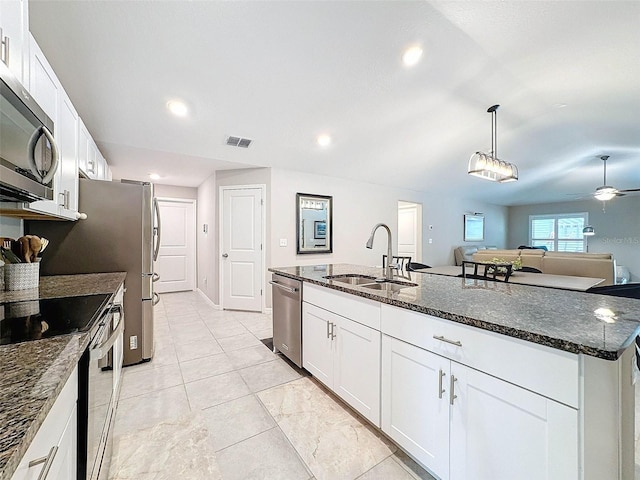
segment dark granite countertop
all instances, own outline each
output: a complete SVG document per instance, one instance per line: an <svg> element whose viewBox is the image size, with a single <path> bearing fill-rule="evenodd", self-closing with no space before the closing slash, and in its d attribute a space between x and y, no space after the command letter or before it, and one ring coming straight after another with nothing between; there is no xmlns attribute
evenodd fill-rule
<svg viewBox="0 0 640 480"><path fill-rule="evenodd" d="M411 272L397 279L417 283L417 287L405 288L398 292L382 292L329 280L323 277L328 275L355 274L382 276L382 269L346 264L268 268L274 273L396 306L577 354L583 354L609 360L615 360L629 347L640 332L640 300L539 287Z"/></svg>
<svg viewBox="0 0 640 480"><path fill-rule="evenodd" d="M69 377L89 342L89 336L86 332L58 336L46 339L0 346L0 424L2 428L0 432L0 480L10 479ZM103 293L114 294L125 279L126 273L105 273L41 277L39 289L0 292L0 304L13 301L32 300Z"/></svg>

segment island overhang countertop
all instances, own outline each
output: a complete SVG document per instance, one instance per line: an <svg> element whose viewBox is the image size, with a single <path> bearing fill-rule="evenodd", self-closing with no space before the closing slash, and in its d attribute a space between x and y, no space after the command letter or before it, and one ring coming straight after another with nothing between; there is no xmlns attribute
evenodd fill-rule
<svg viewBox="0 0 640 480"><path fill-rule="evenodd" d="M349 264L322 264L316 265L268 268L274 273L398 307L415 311L576 354L583 354L607 360L617 360L625 349L631 346L640 331L640 300L492 281L436 275L414 272L405 273L397 280L413 282L418 286L404 288L396 292L381 291L328 279L327 276L356 274L377 277L383 276L383 269Z"/></svg>

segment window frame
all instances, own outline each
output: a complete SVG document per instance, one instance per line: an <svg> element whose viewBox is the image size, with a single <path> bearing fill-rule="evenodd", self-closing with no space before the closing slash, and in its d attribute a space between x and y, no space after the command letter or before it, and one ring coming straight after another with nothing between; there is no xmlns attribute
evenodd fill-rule
<svg viewBox="0 0 640 480"><path fill-rule="evenodd" d="M558 231L558 226L559 220L568 218L583 219L583 227L589 225L588 218L588 212L571 212L573 213L549 214L541 214L529 215L529 225L528 244L533 246L535 240L540 241L553 242L553 251L558 252L573 252L573 250L558 250L558 246L559 242L564 242L568 241L573 242L582 242L582 248L580 252L587 252L587 238L583 235L580 239L576 238L559 238ZM553 239L533 238L533 221L542 219L552 219L554 222Z"/></svg>

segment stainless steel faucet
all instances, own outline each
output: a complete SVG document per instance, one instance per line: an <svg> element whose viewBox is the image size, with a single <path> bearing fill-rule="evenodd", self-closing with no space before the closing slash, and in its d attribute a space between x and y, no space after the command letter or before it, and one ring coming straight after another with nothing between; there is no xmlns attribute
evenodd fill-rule
<svg viewBox="0 0 640 480"><path fill-rule="evenodd" d="M376 232L379 227L383 227L386 229L388 236L387 255L387 259L384 276L386 280L391 280L393 276L392 271L392 234L390 228L386 224L382 223L377 223L373 228L370 236L366 244L366 248L372 249L373 245L374 236Z"/></svg>

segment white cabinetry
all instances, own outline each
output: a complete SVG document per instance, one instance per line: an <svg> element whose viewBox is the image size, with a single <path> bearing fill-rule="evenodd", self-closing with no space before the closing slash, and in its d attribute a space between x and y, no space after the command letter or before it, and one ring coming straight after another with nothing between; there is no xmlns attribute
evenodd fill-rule
<svg viewBox="0 0 640 480"><path fill-rule="evenodd" d="M73 218L78 210L78 160L79 154L78 125L79 117L65 91L61 87L58 94L58 120L56 124L56 138L60 153L60 164L56 187L58 204L60 205L62 214Z"/></svg>
<svg viewBox="0 0 640 480"><path fill-rule="evenodd" d="M13 475L12 480L34 480L45 477L49 480L72 480L76 479L77 457L77 408L76 410L78 380L76 367L66 383ZM45 476L39 476L48 467L50 472Z"/></svg>
<svg viewBox="0 0 640 480"><path fill-rule="evenodd" d="M85 177L96 180L111 180L110 174L107 174L108 166L105 160L83 122L79 119L78 129L79 145L79 160L78 164L79 168Z"/></svg>
<svg viewBox="0 0 640 480"><path fill-rule="evenodd" d="M382 430L441 479L461 479L529 478L562 479L578 478L578 414L576 410L544 397L395 338L383 334L382 347Z"/></svg>
<svg viewBox="0 0 640 480"><path fill-rule="evenodd" d="M78 156L79 152L78 133L78 115L70 100L35 40L30 35L29 53L30 77L29 88L31 94L45 112L54 122L55 127L54 136L58 145L60 156L59 165L54 180L54 201L39 201L29 204L32 209L64 218L75 220L78 209Z"/></svg>
<svg viewBox="0 0 640 480"><path fill-rule="evenodd" d="M87 177L89 177L88 170L91 164L90 153L92 142L91 136L80 117L78 120L78 166L80 171Z"/></svg>
<svg viewBox="0 0 640 480"><path fill-rule="evenodd" d="M450 379L453 379L453 392L455 396L450 407L451 419L450 448L450 479L457 480L512 478L523 479L527 478L565 480L579 478L579 444L578 411L542 396L455 362L451 362Z"/></svg>
<svg viewBox="0 0 640 480"><path fill-rule="evenodd" d="M383 334L382 339L382 430L386 433L418 461L432 472L444 478L448 478L449 458L449 400L446 394L449 389L447 382L450 362L445 358Z"/></svg>
<svg viewBox="0 0 640 480"><path fill-rule="evenodd" d="M23 85L27 85L28 82L27 69L24 62L26 57L28 33L28 4L27 0L2 0L0 3L0 59Z"/></svg>
<svg viewBox="0 0 640 480"><path fill-rule="evenodd" d="M306 284L304 288L303 319L303 367L376 426L380 426L380 334L379 330L363 323L378 325L380 316L379 304L338 292L333 292L325 288Z"/></svg>

